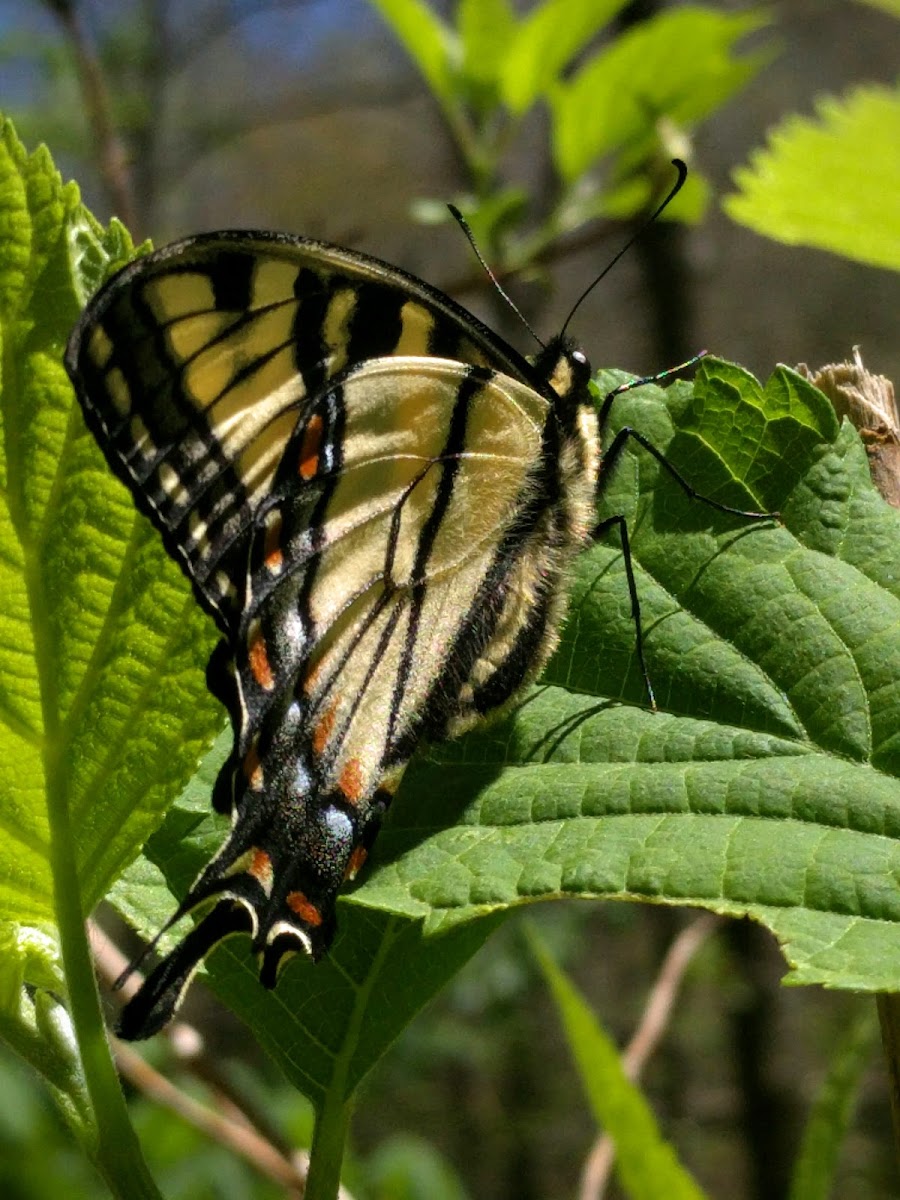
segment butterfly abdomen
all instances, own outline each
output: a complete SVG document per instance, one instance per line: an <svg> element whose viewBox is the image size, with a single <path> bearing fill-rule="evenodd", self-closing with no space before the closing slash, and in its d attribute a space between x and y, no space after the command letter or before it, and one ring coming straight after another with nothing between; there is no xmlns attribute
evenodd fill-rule
<svg viewBox="0 0 900 1200"><path fill-rule="evenodd" d="M458 736L491 713L507 707L537 678L556 646L567 606L569 569L589 539L593 525L600 450L596 413L587 387L591 369L582 355L561 338L547 346L535 363L536 373L545 378L554 400L542 431L541 452L517 502L515 519L498 545L495 560L485 577L458 646L449 657L461 667L468 660L468 670L444 725L430 730L431 737ZM479 621L484 628L481 647L476 651L467 631Z"/></svg>

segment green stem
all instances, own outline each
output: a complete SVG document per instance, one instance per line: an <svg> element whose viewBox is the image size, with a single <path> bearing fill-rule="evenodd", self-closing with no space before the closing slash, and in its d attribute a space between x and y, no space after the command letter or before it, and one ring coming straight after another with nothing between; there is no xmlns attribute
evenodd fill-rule
<svg viewBox="0 0 900 1200"><path fill-rule="evenodd" d="M29 514L20 422L4 422L5 454L9 465L8 498L14 527L23 550L25 578L35 638L35 657L40 689L44 735L44 773L55 908L71 1016L78 1050L41 1000L35 1008L46 1017L42 1033L48 1043L55 1037L57 1044L54 1072L65 1077L58 1086L69 1104L63 1104L64 1113L114 1195L127 1200L162 1200L150 1175L132 1127L107 1040L85 924L70 813L67 781L71 776L69 757L72 748L63 734L59 715L61 706L56 684L58 673L51 637L45 632L53 628L47 580L39 547L35 544ZM10 342L4 346L2 379L10 397L24 391L19 375L21 347Z"/></svg>
<svg viewBox="0 0 900 1200"><path fill-rule="evenodd" d="M73 1082L80 1071L90 1107L81 1106L75 1130L113 1194L126 1200L162 1200L145 1162L131 1124L106 1035L86 929L71 820L67 782L70 775L68 759L71 748L61 729L59 696L56 689L57 672L49 637L35 637L35 656L40 687L45 739L44 769L55 914L58 928L71 1018L78 1047L76 1051L63 1036L59 1041ZM53 628L40 554L26 535L24 481L10 472L11 507L18 517L19 538L25 550L25 577L35 632ZM4 373L4 381L16 375Z"/></svg>
<svg viewBox="0 0 900 1200"><path fill-rule="evenodd" d="M323 1102L317 1110L304 1200L337 1200L340 1187L340 1174L344 1150L347 1140L352 1109L352 1095L348 1087L349 1072L361 1035L372 991L390 949L397 937L398 922L392 918L386 924L376 952L362 982L358 985L354 1004Z"/></svg>
<svg viewBox="0 0 900 1200"><path fill-rule="evenodd" d="M94 1129L84 1133L89 1153L113 1194L123 1200L162 1200L149 1171L130 1121L106 1035L81 904L67 796L59 783L60 766L57 762L56 769L48 772L48 802L51 830L51 860L53 871L56 911L69 998L69 1007L78 1042L85 1082L93 1111Z"/></svg>
<svg viewBox="0 0 900 1200"><path fill-rule="evenodd" d="M339 1193L342 1162L349 1129L352 1106L350 1102L341 1102L339 1089L330 1088L322 1107L316 1115L304 1200L336 1200Z"/></svg>

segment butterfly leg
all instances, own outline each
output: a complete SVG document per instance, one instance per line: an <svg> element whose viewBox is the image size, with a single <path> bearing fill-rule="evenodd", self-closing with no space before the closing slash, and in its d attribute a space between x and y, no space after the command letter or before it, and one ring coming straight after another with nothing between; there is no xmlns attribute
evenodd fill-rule
<svg viewBox="0 0 900 1200"><path fill-rule="evenodd" d="M629 438L641 445L666 471L676 482L690 499L703 503L717 511L751 520L780 520L779 512L769 512L746 510L726 505L700 493L691 485L664 454L636 429L626 426L617 432L610 446L603 456L603 464L598 491L602 491L603 483L608 480Z"/></svg>
<svg viewBox="0 0 900 1200"><path fill-rule="evenodd" d="M620 459L629 438L641 445L670 475L690 499L699 501L720 512L750 520L779 520L779 513L742 510L722 503L698 492L656 446L638 431L627 425L617 432L603 457L603 464L597 490L598 498ZM645 659L640 603L635 579L627 525L624 515L616 514L597 523L590 534L593 541L615 526L620 536L635 632L636 652L651 711L657 711L657 706ZM604 412L608 412L609 403L630 384L609 394L604 403Z"/></svg>
<svg viewBox="0 0 900 1200"><path fill-rule="evenodd" d="M622 549L631 606L631 613L635 628L635 645L640 669L651 710L657 712L657 706L644 655L643 633L640 603L635 580L626 517L622 514L616 514L597 523L591 533L592 540L597 540L608 530L614 527L618 528Z"/></svg>

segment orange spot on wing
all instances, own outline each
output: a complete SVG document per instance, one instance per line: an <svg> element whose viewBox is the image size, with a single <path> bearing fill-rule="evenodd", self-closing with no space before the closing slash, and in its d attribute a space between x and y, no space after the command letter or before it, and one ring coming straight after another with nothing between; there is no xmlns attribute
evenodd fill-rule
<svg viewBox="0 0 900 1200"><path fill-rule="evenodd" d="M356 804L362 796L364 788L364 781L362 768L358 759L352 758L346 764L338 780L338 787L344 797L352 804Z"/></svg>
<svg viewBox="0 0 900 1200"><path fill-rule="evenodd" d="M306 695L311 695L315 688L316 683L322 669L322 659L311 666L305 674L303 682L303 688Z"/></svg>
<svg viewBox="0 0 900 1200"><path fill-rule="evenodd" d="M251 637L248 649L248 657L252 675L258 685L265 690L270 691L274 686L274 676L268 656L265 640L260 629L257 627Z"/></svg>
<svg viewBox="0 0 900 1200"><path fill-rule="evenodd" d="M256 791L261 790L263 783L263 772L257 749L254 743L250 748L245 756L242 766L243 772L251 788Z"/></svg>
<svg viewBox="0 0 900 1200"><path fill-rule="evenodd" d="M267 569L273 573L277 573L283 565L284 558L280 543L282 527L281 516L278 512L266 526L264 546L264 559Z"/></svg>
<svg viewBox="0 0 900 1200"><path fill-rule="evenodd" d="M258 848L254 851L252 860L248 870L250 875L254 878L266 889L271 886L273 875L273 869L270 856L264 851Z"/></svg>
<svg viewBox="0 0 900 1200"><path fill-rule="evenodd" d="M294 891L287 894L286 901L289 908L304 921L309 925L315 927L320 925L322 921L322 915L316 906L308 899L304 893L298 891Z"/></svg>
<svg viewBox="0 0 900 1200"><path fill-rule="evenodd" d="M319 455L323 430L323 422L321 416L315 414L308 422L304 431L302 443L298 459L298 473L305 481L314 478L318 470L319 462Z"/></svg>
<svg viewBox="0 0 900 1200"><path fill-rule="evenodd" d="M315 754L321 755L325 749L335 725L337 706L337 701L329 707L329 708L315 727L312 736L312 747Z"/></svg>
<svg viewBox="0 0 900 1200"><path fill-rule="evenodd" d="M358 846L353 851L348 862L344 877L347 880L352 880L364 864L367 858L367 850L362 846Z"/></svg>

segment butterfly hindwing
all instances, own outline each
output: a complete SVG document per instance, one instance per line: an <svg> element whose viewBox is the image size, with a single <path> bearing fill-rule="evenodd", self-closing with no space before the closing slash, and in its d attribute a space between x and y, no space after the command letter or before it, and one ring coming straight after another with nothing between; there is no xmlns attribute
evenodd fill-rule
<svg viewBox="0 0 900 1200"><path fill-rule="evenodd" d="M267 987L288 955L303 950L319 958L334 937L337 892L363 862L409 757L422 739L454 736L509 700L539 671L554 645L565 602L565 571L592 528L599 459L598 422L587 391L588 364L558 338L532 365L442 294L384 264L330 246L272 235L222 234L191 239L133 263L100 292L73 333L66 360L86 416L108 459L157 525L225 635L208 668L209 685L231 714L236 745L215 786L213 805L232 814L233 830L171 919L204 905L211 910L150 975L122 1014L125 1037L147 1037L169 1020L194 969L213 945L231 933L250 932Z"/></svg>
<svg viewBox="0 0 900 1200"><path fill-rule="evenodd" d="M499 685L505 698L537 667L553 593L539 584L522 589L519 577L543 564L533 541L548 544L546 532L521 516L542 492L542 443L550 404L526 386L487 370L446 360L379 359L357 368L327 390L289 441L267 506L257 525L240 631L234 648L239 712L231 794L237 818L233 835L191 893L192 905L234 886L233 866L252 853L273 864L275 882L257 911L256 944L265 954L290 926L316 956L324 949L337 890L362 861L405 763L420 738L457 732L490 708ZM302 805L303 855L297 855L296 839L279 845L267 839L272 801L283 818ZM321 453L320 441L341 429L341 453ZM515 682L506 652L522 638L532 643L518 653Z"/></svg>
<svg viewBox="0 0 900 1200"><path fill-rule="evenodd" d="M502 613L501 586L486 605L478 593L500 555L504 579L510 578L528 540L518 518L536 486L548 402L523 385L487 370L439 359L378 359L355 370L326 394L319 407L341 412L322 420L315 409L289 441L259 533L260 551L253 557L237 659L249 734L285 685L307 705L309 741L320 744L314 782L319 791L341 790L341 779L352 775L368 795L384 772L405 760L422 727L439 728L441 699L456 713L463 684L456 647L463 630L479 648L491 641ZM310 425L326 430L331 421L341 428L340 462L333 465L310 456Z"/></svg>

